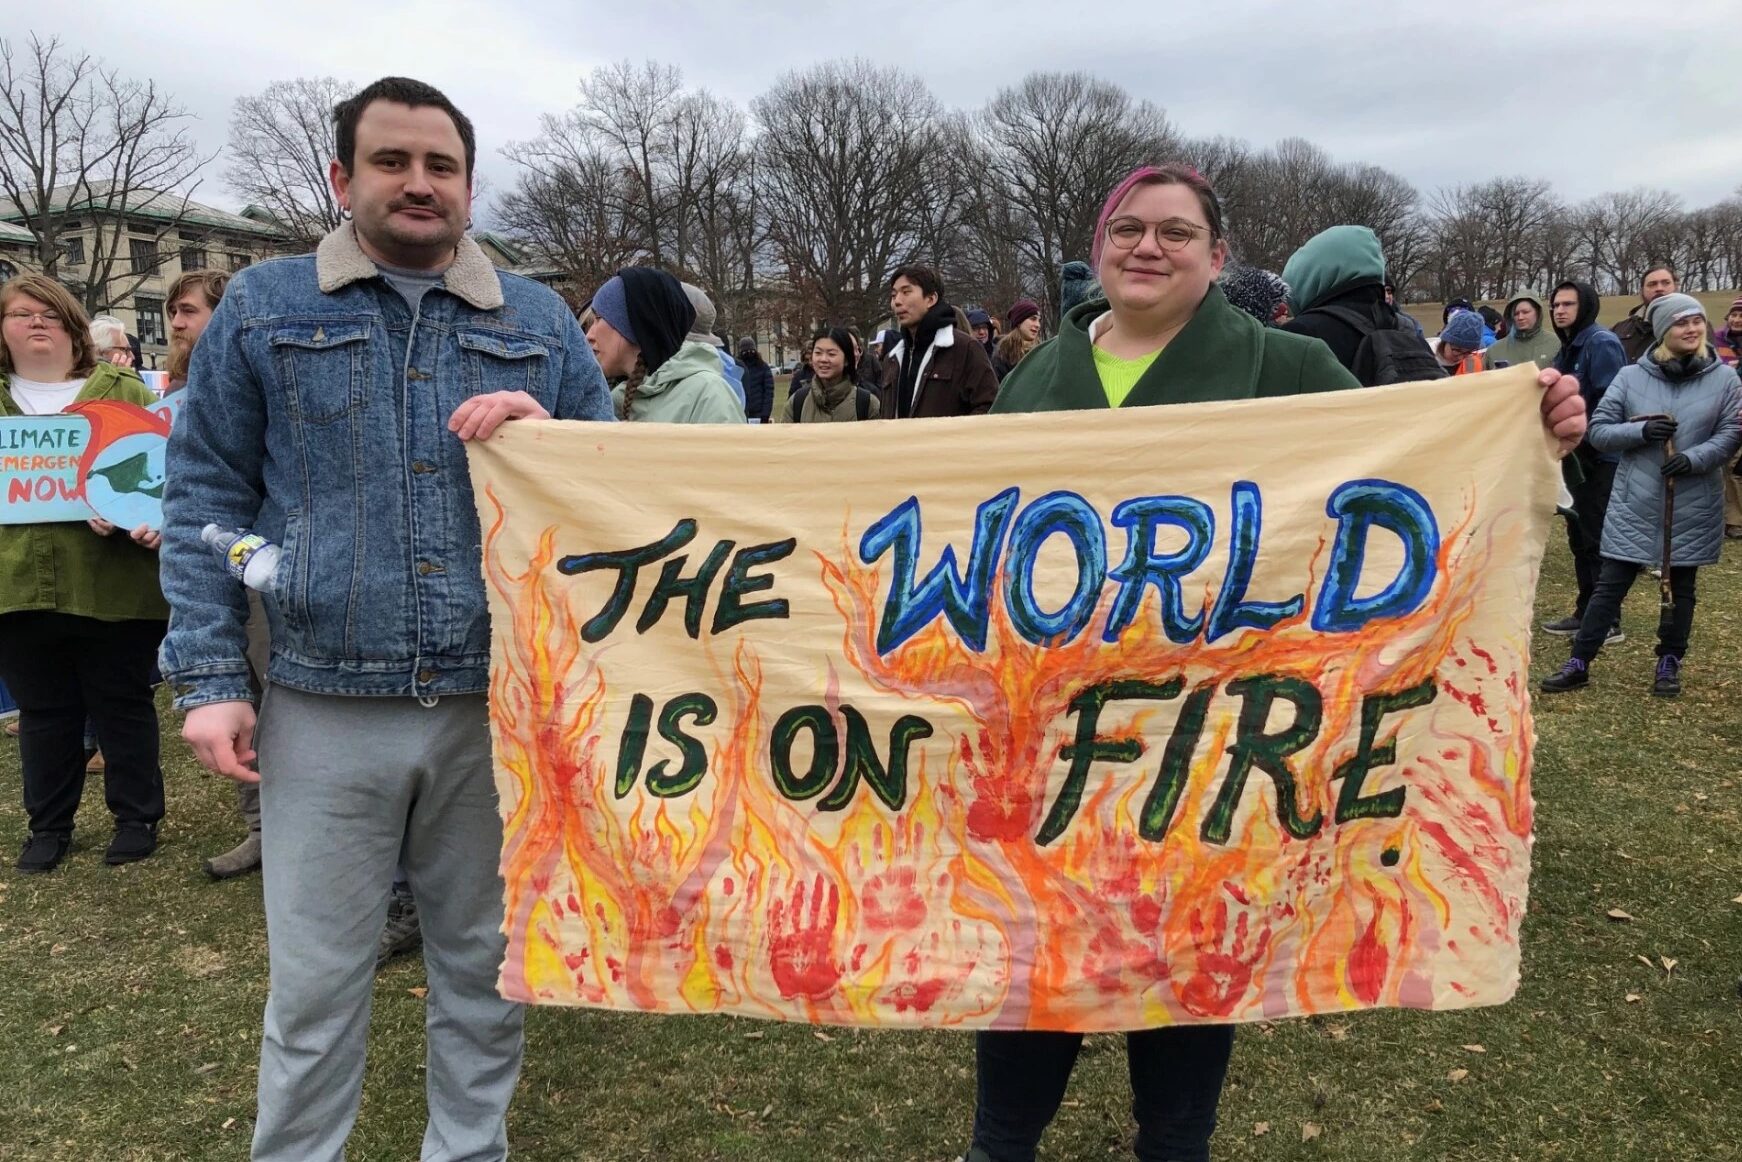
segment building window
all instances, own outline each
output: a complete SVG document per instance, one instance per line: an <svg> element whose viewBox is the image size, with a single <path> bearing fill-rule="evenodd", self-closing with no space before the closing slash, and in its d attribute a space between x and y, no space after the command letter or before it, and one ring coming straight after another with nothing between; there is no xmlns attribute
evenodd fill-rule
<svg viewBox="0 0 1742 1162"><path fill-rule="evenodd" d="M130 240L131 269L133 274L147 274L155 271L159 263L157 240L135 238Z"/></svg>
<svg viewBox="0 0 1742 1162"><path fill-rule="evenodd" d="M4 260L0 260L0 281L8 280L18 275L18 268L11 262Z"/></svg>
<svg viewBox="0 0 1742 1162"><path fill-rule="evenodd" d="M249 265L251 261L251 257L244 253L231 253L229 256L231 271L240 271Z"/></svg>
<svg viewBox="0 0 1742 1162"><path fill-rule="evenodd" d="M132 303L136 318L137 334L142 346L163 346L166 342L165 323L163 313L163 301L156 299L137 296Z"/></svg>
<svg viewBox="0 0 1742 1162"><path fill-rule="evenodd" d="M180 265L183 272L204 269L207 263L207 251L202 247L184 245L180 251Z"/></svg>
<svg viewBox="0 0 1742 1162"><path fill-rule="evenodd" d="M80 237L74 237L63 240L62 245L67 263L74 265L83 265L85 261L84 248L84 239Z"/></svg>

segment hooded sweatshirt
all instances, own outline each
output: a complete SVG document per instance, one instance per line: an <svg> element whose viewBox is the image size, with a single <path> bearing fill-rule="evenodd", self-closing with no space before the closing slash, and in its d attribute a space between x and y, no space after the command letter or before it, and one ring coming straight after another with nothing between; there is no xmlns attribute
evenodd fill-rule
<svg viewBox="0 0 1742 1162"><path fill-rule="evenodd" d="M631 401L624 384L613 390L614 407L619 418L632 421L674 423L744 423L744 413L724 376L714 346L697 341L686 341L638 386Z"/></svg>
<svg viewBox="0 0 1742 1162"><path fill-rule="evenodd" d="M1514 367L1533 361L1540 369L1552 366L1562 344L1552 330L1546 302L1541 295L1533 290L1520 290L1508 301L1504 310L1505 317L1510 322L1514 308L1520 301L1532 304L1538 312L1537 326L1527 331L1521 330L1513 324L1505 337L1496 341L1486 352L1489 365L1493 366L1503 360Z"/></svg>
<svg viewBox="0 0 1742 1162"><path fill-rule="evenodd" d="M1289 286L1288 302L1293 313L1297 315L1312 309L1344 291L1369 282L1382 287L1385 273L1385 261L1379 241L1371 229L1360 226L1344 225L1329 228L1310 239L1288 260L1280 277Z"/></svg>
<svg viewBox="0 0 1742 1162"><path fill-rule="evenodd" d="M1593 288L1583 282L1567 281L1556 286L1550 297L1564 289L1574 289L1578 299L1578 310L1571 327L1553 329L1562 343L1554 361L1555 370L1578 378L1581 394L1587 405L1587 414L1594 414L1604 394L1626 362L1621 342L1614 334L1596 323L1601 301ZM1580 453L1611 463L1619 463L1619 456L1612 453L1596 453L1588 439L1580 445Z"/></svg>

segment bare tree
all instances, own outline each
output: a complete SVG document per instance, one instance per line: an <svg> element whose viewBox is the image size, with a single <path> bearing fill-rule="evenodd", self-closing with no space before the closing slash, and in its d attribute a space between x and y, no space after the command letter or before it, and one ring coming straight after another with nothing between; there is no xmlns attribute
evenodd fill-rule
<svg viewBox="0 0 1742 1162"><path fill-rule="evenodd" d="M626 180L615 160L598 148L565 136L547 136L535 142L510 145L502 152L524 168L513 187L495 201L495 218L503 230L527 245L538 257L563 269L587 296L615 271L644 252L637 226L626 214Z"/></svg>
<svg viewBox="0 0 1742 1162"><path fill-rule="evenodd" d="M1182 157L1185 145L1160 108L1147 101L1134 101L1123 88L1083 72L1030 74L1015 86L1000 90L980 112L976 124L981 145L981 163L998 199L1009 207L1015 231L1002 240L1020 251L1044 288L1047 304L1055 318L1059 268L1068 260L1086 258L1092 248L1095 222L1106 195L1123 176L1139 165Z"/></svg>
<svg viewBox="0 0 1742 1162"><path fill-rule="evenodd" d="M647 60L640 67L626 61L599 68L580 84L581 103L571 115L573 129L609 146L622 166L627 179L623 212L633 221L654 263L663 264L668 209L667 166L682 89L681 73L675 68Z"/></svg>
<svg viewBox="0 0 1742 1162"><path fill-rule="evenodd" d="M302 246L309 249L341 222L340 208L329 181L329 164L336 155L333 107L356 92L353 84L326 77L274 82L259 94L238 98L231 118L228 149L230 164L225 177L229 188L239 197L266 210Z"/></svg>
<svg viewBox="0 0 1742 1162"><path fill-rule="evenodd" d="M58 40L33 38L23 52L10 41L0 41L0 190L35 237L38 261L45 271L73 288L89 311L100 312L128 299L176 250L160 243L185 224L190 200L177 190L193 180L211 158L202 156L186 128L187 114L151 81L131 82L87 55L65 50ZM73 271L63 244L76 227L91 223L85 270Z"/></svg>
<svg viewBox="0 0 1742 1162"><path fill-rule="evenodd" d="M857 60L825 63L783 77L751 105L758 125L758 187L765 209L770 244L792 290L817 319L868 324L882 314L883 284L896 266L921 254L923 240L939 236L949 210L944 181L949 150L966 147L947 131L941 106L917 78Z"/></svg>

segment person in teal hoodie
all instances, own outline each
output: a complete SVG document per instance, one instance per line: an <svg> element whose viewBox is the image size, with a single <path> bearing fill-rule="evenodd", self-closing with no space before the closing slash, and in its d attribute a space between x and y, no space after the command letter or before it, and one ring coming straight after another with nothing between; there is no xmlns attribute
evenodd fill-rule
<svg viewBox="0 0 1742 1162"><path fill-rule="evenodd" d="M599 288L590 305L596 317L586 336L607 379L623 379L612 392L616 414L620 420L675 423L742 423L744 413L723 374L714 346L685 338L695 323L695 310L678 280L667 273L648 267L625 267Z"/></svg>
<svg viewBox="0 0 1742 1162"><path fill-rule="evenodd" d="M1102 208L1094 239L1093 259L1102 295L1067 312L1058 335L1037 347L1007 377L991 410L994 414L1123 408L1293 395L1359 386L1321 341L1264 326L1229 303L1215 282L1228 258L1220 204L1211 186L1196 170L1170 165L1137 169L1115 188ZM1230 1025L1192 1024L1137 1031L1127 1034L1139 1157L1204 1162L1235 1034ZM1083 1038L1079 1032L985 1031L976 1035L977 1099L968 1162L1031 1162L1040 1139L1062 1101ZM1552 371L1541 372L1544 423L1567 451L1584 436L1585 412L1576 381Z"/></svg>

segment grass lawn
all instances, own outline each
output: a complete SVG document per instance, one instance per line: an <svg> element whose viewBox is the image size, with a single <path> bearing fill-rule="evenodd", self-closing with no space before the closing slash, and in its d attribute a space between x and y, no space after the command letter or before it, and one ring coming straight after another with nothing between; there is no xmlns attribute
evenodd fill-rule
<svg viewBox="0 0 1742 1162"><path fill-rule="evenodd" d="M1641 584L1627 608L1628 641L1599 662L1593 689L1539 704L1538 834L1522 993L1509 1006L1461 1014L1379 1013L1251 1027L1240 1033L1217 1141L1218 1159L1713 1159L1742 1157L1741 999L1742 895L1742 680L1742 552L1706 573L1686 697L1672 703L1648 697L1656 589ZM236 1159L247 1156L266 965L259 878L208 884L199 861L240 837L230 787L200 772L179 740L168 743L169 814L157 858L119 870L100 863L109 828L98 787L90 787L70 863L51 877L20 877L9 868L23 829L15 743L0 744L0 1015L0 1158L93 1161ZM532 1011L526 1065L510 1128L518 1160L948 1160L964 1145L972 1107L972 1041L966 1034L864 1033L721 1019L622 1017L577 1010ZM364 1102L350 1157L362 1160L415 1158L423 1121L421 962L413 958L379 977ZM1121 1042L1092 1037L1042 1156L1054 1160L1128 1158L1128 1093ZM1539 614L1560 615L1571 607L1564 541L1554 542ZM1561 661L1565 644L1543 639L1538 673Z"/></svg>

